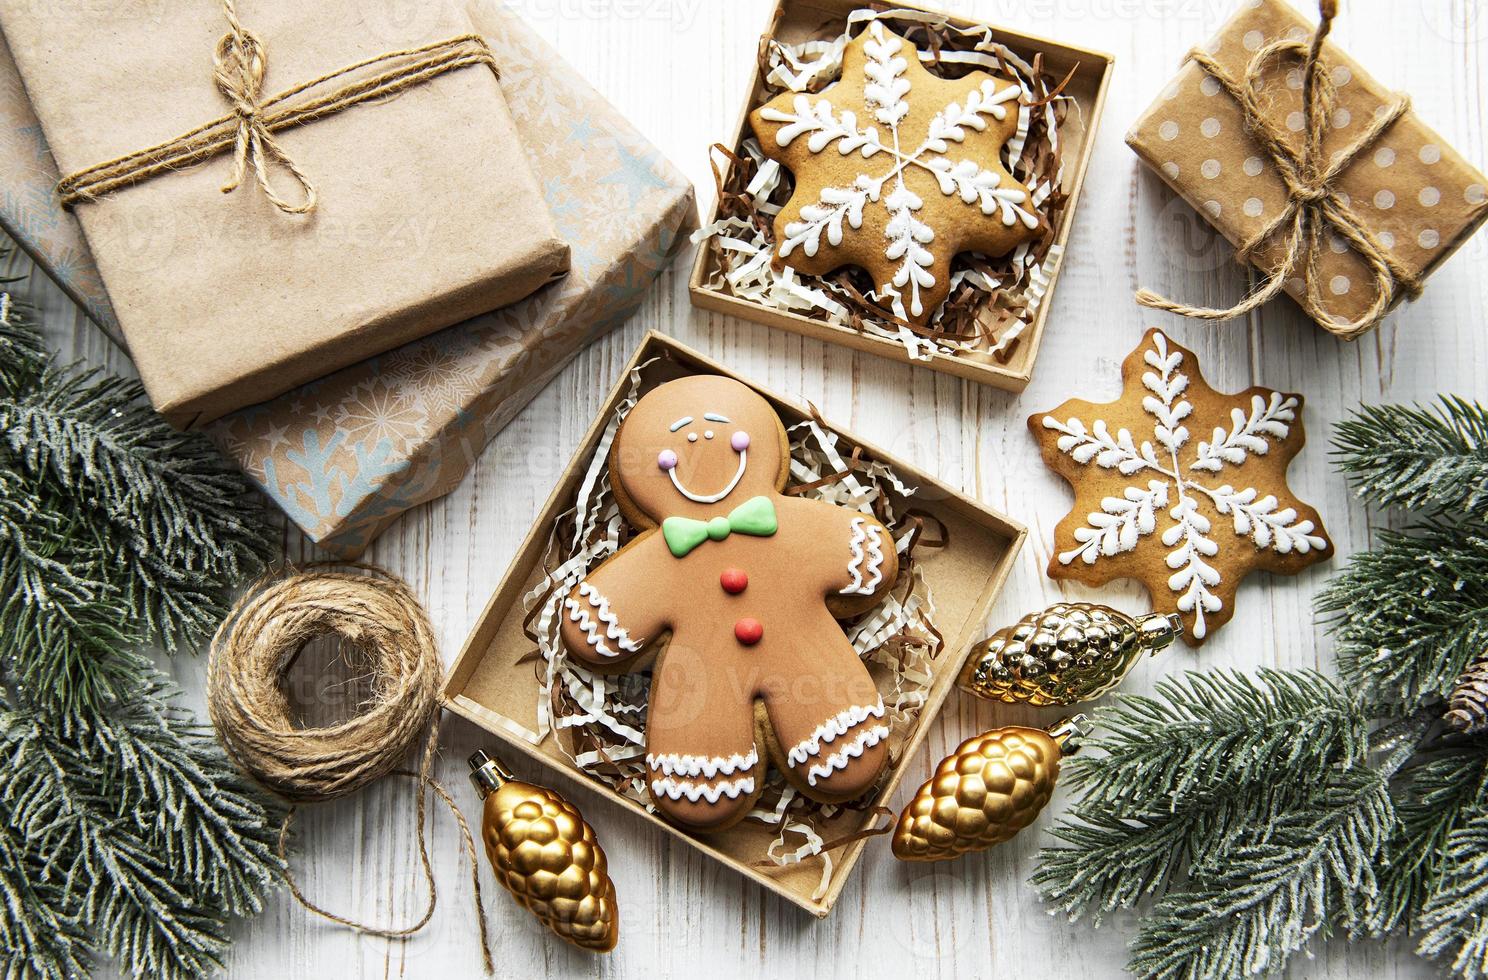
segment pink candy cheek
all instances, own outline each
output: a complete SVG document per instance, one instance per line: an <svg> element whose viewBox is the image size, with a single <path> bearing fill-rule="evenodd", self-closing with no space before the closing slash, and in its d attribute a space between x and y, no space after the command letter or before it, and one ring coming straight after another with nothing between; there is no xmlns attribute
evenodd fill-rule
<svg viewBox="0 0 1488 980"><path fill-rule="evenodd" d="M740 431L733 434L731 438L731 447L738 452L744 452L750 445L750 436L745 432Z"/></svg>
<svg viewBox="0 0 1488 980"><path fill-rule="evenodd" d="M665 471L673 470L678 462L678 456L671 450L662 450L658 457L657 464L659 468Z"/></svg>

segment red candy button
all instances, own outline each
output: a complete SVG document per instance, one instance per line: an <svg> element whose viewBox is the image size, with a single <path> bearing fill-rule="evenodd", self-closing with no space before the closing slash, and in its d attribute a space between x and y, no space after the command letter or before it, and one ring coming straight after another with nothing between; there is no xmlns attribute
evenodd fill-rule
<svg viewBox="0 0 1488 980"><path fill-rule="evenodd" d="M759 621L752 618L744 618L737 621L734 628L736 638L742 645L751 646L757 644L763 636L763 626Z"/></svg>
<svg viewBox="0 0 1488 980"><path fill-rule="evenodd" d="M721 586L726 592L736 595L744 592L748 584L747 574L741 569L735 568L728 568L721 573L720 580Z"/></svg>

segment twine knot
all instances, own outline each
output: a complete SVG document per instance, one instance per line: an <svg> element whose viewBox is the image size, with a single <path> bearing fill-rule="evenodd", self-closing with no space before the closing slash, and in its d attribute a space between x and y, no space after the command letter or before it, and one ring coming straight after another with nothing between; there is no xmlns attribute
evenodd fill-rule
<svg viewBox="0 0 1488 980"><path fill-rule="evenodd" d="M224 6L233 29L220 39L214 51L214 79L219 90L230 105L237 122L234 144L234 168L228 179L221 187L222 193L230 193L240 186L250 166L261 190L276 207L287 214L305 214L316 208L317 194L314 186L273 136L263 118L262 90L267 70L267 57L260 39L237 21L231 0L225 0ZM269 180L267 170L268 160L274 160L287 169L302 188L303 200L293 205L279 195Z"/></svg>
<svg viewBox="0 0 1488 980"><path fill-rule="evenodd" d="M1289 185L1290 196L1301 202L1311 204L1327 198L1330 194L1329 188L1319 183L1307 182L1298 183Z"/></svg>
<svg viewBox="0 0 1488 980"><path fill-rule="evenodd" d="M1326 159L1323 146L1337 98L1336 87L1320 56L1337 10L1336 0L1321 0L1319 25L1310 40L1277 40L1256 51L1241 79L1235 79L1210 53L1196 48L1188 56L1220 84L1240 107L1247 130L1267 154L1287 189L1288 201L1278 214L1236 249L1237 260L1248 264L1256 250L1279 236L1285 252L1264 284L1244 300L1227 310L1182 305L1143 288L1135 296L1141 305L1199 319L1225 320L1248 313L1277 295L1292 277L1301 273L1307 290L1301 302L1308 314L1348 340L1374 327L1390 309L1398 290L1414 298L1422 290L1421 280L1394 257L1334 186L1339 176L1410 108L1409 96L1398 95L1351 145ZM1319 266L1325 231L1330 231L1357 252L1374 275L1374 300L1358 319L1339 323L1327 309L1321 291ZM1302 60L1304 126L1299 149L1277 125L1258 94L1270 63L1288 57Z"/></svg>

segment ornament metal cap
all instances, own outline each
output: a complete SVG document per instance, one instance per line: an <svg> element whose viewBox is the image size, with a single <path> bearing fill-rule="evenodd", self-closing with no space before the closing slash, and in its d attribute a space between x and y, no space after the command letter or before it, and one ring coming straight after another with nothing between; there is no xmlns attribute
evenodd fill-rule
<svg viewBox="0 0 1488 980"><path fill-rule="evenodd" d="M1060 720L1046 730L1048 735L1059 745L1063 757L1067 757L1079 751L1084 741L1094 731L1094 725L1088 716L1082 713L1078 713Z"/></svg>
<svg viewBox="0 0 1488 980"><path fill-rule="evenodd" d="M1136 628L1143 643L1148 649L1149 654L1155 654L1171 645L1184 633L1181 616L1175 614L1151 613L1136 618Z"/></svg>
<svg viewBox="0 0 1488 980"><path fill-rule="evenodd" d="M469 777L479 796L483 799L490 793L500 789L504 784L514 778L513 774L498 760L490 756L483 750L477 750L467 759L471 770Z"/></svg>

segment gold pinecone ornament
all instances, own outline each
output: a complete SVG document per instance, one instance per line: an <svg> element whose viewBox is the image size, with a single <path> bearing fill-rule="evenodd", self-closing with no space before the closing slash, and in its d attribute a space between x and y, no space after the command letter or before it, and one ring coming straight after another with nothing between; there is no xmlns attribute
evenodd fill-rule
<svg viewBox="0 0 1488 980"><path fill-rule="evenodd" d="M923 784L901 815L892 839L892 854L904 861L943 861L1003 843L1031 824L1048 802L1056 783L1062 757L1076 750L1079 738L1088 733L1087 719L1078 714L1045 730L1021 727L1005 727L968 739L940 763L931 779Z"/></svg>
<svg viewBox="0 0 1488 980"><path fill-rule="evenodd" d="M607 859L591 828L577 809L553 791L515 780L506 767L480 750L469 758L472 781L484 799L482 836L498 881L551 931L573 945L595 952L613 951L618 941L618 917L615 890L607 871Z"/></svg>
<svg viewBox="0 0 1488 980"><path fill-rule="evenodd" d="M1448 709L1443 717L1448 727L1458 734L1467 735L1478 735L1488 732L1488 651L1484 651L1463 673L1457 680L1448 700Z"/></svg>
<svg viewBox="0 0 1488 980"><path fill-rule="evenodd" d="M1154 654L1172 644L1183 632L1179 616L1155 613L1135 618L1103 605L1080 602L1054 604L995 633L976 647L958 682L969 693L990 700L1039 706L1072 705L1097 698L1117 686L1144 655Z"/></svg>

